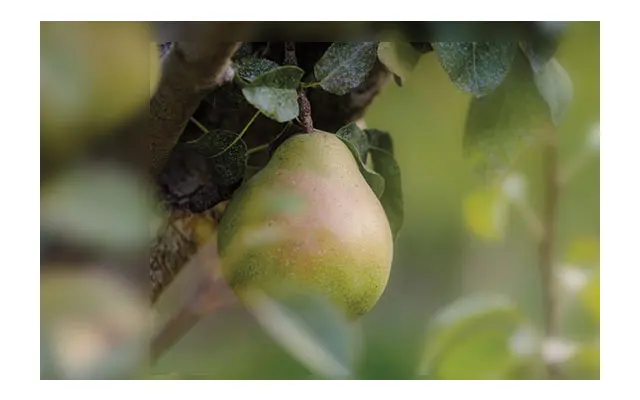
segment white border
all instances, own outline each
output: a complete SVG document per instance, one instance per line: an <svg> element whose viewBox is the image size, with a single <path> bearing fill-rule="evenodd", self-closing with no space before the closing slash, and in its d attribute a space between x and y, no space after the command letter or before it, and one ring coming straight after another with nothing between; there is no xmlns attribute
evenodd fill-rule
<svg viewBox="0 0 640 400"><path fill-rule="evenodd" d="M601 398L619 390L604 389L599 382L408 382L261 382L238 383L221 381L182 383L169 381L151 385L144 382L99 383L42 382L38 385L23 385L26 379L38 380L38 290L37 247L39 243L37 210L39 163L37 156L39 124L34 112L38 95L38 20L317 20L408 20L419 18L434 20L602 20L602 90L601 127L604 132L601 148L602 206L601 219L602 289L602 377L603 381L636 382L639 333L637 320L639 271L638 235L640 199L637 192L640 148L638 129L638 70L637 21L631 21L632 13L616 17L615 10L625 11L620 2L588 3L537 1L528 6L512 1L419 2L395 1L387 5L370 5L366 10L354 2L323 0L303 9L294 1L285 2L296 6L275 6L276 2L232 3L180 1L154 1L151 7L148 3L114 0L99 5L61 0L33 5L26 2L15 2L2 23L3 50L2 73L3 123L3 155L0 159L0 179L2 183L3 237L5 280L0 291L3 322L1 375L4 393L51 395L56 387L60 395L70 399L86 397L112 399L121 393L127 396L174 399L189 396L241 398L252 396L286 398L323 398L332 393L361 398L406 396L406 390L415 389L420 397L513 399L568 398ZM28 13L38 13L38 18L21 19Z"/></svg>

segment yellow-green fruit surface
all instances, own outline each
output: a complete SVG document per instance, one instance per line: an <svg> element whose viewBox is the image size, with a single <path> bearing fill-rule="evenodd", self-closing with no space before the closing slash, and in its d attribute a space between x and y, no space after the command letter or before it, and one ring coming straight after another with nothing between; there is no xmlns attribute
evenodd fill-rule
<svg viewBox="0 0 640 400"><path fill-rule="evenodd" d="M333 134L318 131L313 133L295 135L283 143L273 155L268 165L255 175L240 188L228 205L219 227L218 244L224 277L241 299L254 288L268 292L281 287L287 287L323 295L332 300L352 318L368 312L376 303L387 285L393 256L393 239L388 220L381 204L363 177L353 155L343 142Z"/></svg>

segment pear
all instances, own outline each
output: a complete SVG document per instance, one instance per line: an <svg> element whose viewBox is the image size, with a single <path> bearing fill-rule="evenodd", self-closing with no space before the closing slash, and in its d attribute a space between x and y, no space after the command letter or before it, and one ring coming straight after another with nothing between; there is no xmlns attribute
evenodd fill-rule
<svg viewBox="0 0 640 400"><path fill-rule="evenodd" d="M241 300L247 298L252 289L257 289L267 293L285 287L320 295L330 300L350 317L357 318L371 309L381 296L388 282L393 254L393 237L388 220L380 202L365 180L353 155L345 144L335 134L316 131L292 136L276 150L268 164L241 187L230 201L220 222L218 234L218 246L222 275Z"/></svg>

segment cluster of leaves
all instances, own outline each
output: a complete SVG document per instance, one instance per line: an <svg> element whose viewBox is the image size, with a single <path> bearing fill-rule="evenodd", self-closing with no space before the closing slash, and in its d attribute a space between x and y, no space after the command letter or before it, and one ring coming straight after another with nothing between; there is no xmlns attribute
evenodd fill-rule
<svg viewBox="0 0 640 400"><path fill-rule="evenodd" d="M417 61L419 54L408 42L404 47L394 43L362 42L332 43L315 65L313 71L307 72L295 65L280 65L274 61L257 55L247 43L241 48L234 61L235 81L246 101L257 109L256 117L259 113L280 123L290 123L300 119L299 91L314 87L342 97L365 81L376 62L380 60L404 80ZM376 130L363 131L354 122L335 132L352 151L364 176L386 211L395 237L401 228L403 220L403 207L400 169L394 158L392 140L389 133ZM226 146L217 146L219 131L206 132L201 138L190 144L200 154L209 159L212 170L217 171L216 177L225 178L216 182L222 185L229 185L241 181L246 175L246 168L249 151L242 138L252 121ZM412 54L412 63L408 64L397 54ZM229 138L233 133L224 131Z"/></svg>
<svg viewBox="0 0 640 400"><path fill-rule="evenodd" d="M515 163L522 151L562 122L569 108L573 94L572 83L567 73L554 57L561 35L562 30L550 30L541 27L525 42L437 42L432 44L443 68L457 88L473 95L468 114L464 140L464 149L474 169L488 180L503 176Z"/></svg>

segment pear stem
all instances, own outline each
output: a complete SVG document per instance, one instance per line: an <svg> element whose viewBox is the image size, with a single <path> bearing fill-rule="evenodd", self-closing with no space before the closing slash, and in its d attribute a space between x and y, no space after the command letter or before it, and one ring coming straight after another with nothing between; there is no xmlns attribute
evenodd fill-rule
<svg viewBox="0 0 640 400"><path fill-rule="evenodd" d="M298 91L298 100L300 117L299 119L306 133L312 133L314 130L311 114L311 105L306 95L306 89L303 84ZM285 47L284 64L298 66L295 50L295 42L285 42Z"/></svg>

